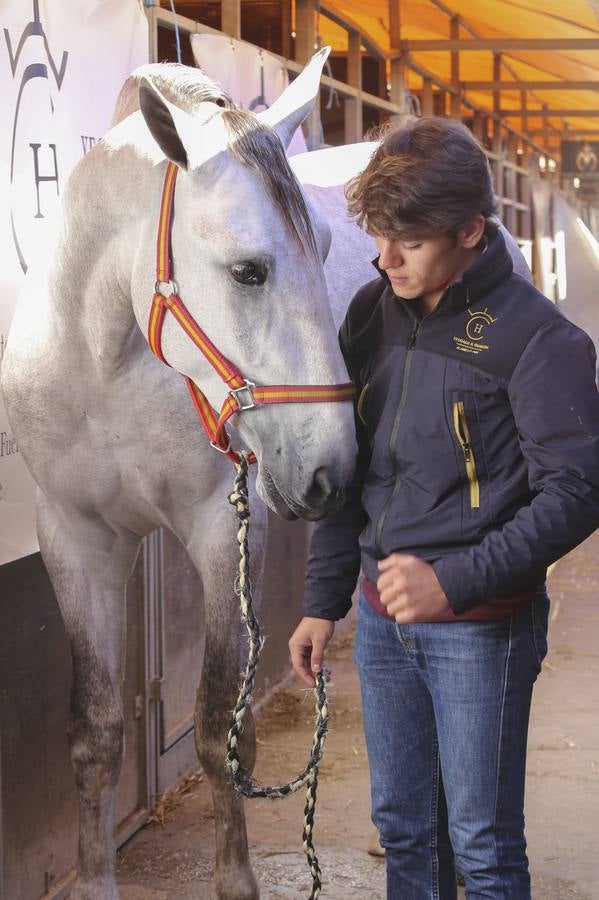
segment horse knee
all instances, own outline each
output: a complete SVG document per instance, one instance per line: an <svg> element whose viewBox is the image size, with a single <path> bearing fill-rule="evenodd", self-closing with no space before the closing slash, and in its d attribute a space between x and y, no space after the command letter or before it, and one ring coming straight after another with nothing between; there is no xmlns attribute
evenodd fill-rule
<svg viewBox="0 0 599 900"><path fill-rule="evenodd" d="M72 763L79 788L88 787L95 791L107 787L113 787L117 782L124 749L124 723L120 693L120 674L109 667L105 660L101 659L90 643L79 640L71 644L73 660L73 685L71 697L71 713L68 731Z"/></svg>
<svg viewBox="0 0 599 900"><path fill-rule="evenodd" d="M124 746L124 722L121 714L112 714L96 718L72 717L69 727L69 739L72 763L78 787L81 791L90 790L95 793L115 786L119 775Z"/></svg>

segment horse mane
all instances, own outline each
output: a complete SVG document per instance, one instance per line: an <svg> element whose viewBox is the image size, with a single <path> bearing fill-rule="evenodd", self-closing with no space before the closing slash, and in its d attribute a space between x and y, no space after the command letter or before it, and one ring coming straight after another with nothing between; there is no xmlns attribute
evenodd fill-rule
<svg viewBox="0 0 599 900"><path fill-rule="evenodd" d="M213 102L223 108L222 117L229 140L229 149L238 161L254 170L260 175L269 196L280 211L287 227L303 249L307 246L316 254L316 242L310 216L304 196L292 171L280 140L273 129L259 120L253 112L239 108L223 89L198 69L175 63L160 63L141 66L127 78L118 96L111 127L139 109L138 87L142 78L148 78L166 99L190 113L200 104L207 101Z"/></svg>

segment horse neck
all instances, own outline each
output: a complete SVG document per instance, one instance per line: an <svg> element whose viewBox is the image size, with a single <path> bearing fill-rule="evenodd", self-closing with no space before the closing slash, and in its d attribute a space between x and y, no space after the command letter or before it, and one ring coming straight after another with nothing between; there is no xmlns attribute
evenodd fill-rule
<svg viewBox="0 0 599 900"><path fill-rule="evenodd" d="M131 280L134 256L142 243L140 236L146 229L151 234L151 221L157 227L161 171L130 153L110 154L99 144L81 163L71 177L64 201L64 228L55 272L54 297L60 320L65 323L70 337L78 328L81 349L90 362L104 374L110 376L148 348L134 315L131 299ZM148 257L148 291L153 290L155 249L149 245L140 249Z"/></svg>

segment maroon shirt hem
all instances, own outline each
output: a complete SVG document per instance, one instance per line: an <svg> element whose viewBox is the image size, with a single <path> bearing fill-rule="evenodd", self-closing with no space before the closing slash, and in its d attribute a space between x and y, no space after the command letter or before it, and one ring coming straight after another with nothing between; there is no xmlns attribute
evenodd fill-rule
<svg viewBox="0 0 599 900"><path fill-rule="evenodd" d="M418 621L433 622L478 621L499 620L508 618L532 601L537 590L534 589L508 596L493 597L487 602L457 615L448 607L448 611L433 618ZM388 613L386 608L381 602L379 592L375 583L363 575L361 585L364 595L373 611L382 617L395 622L394 617Z"/></svg>

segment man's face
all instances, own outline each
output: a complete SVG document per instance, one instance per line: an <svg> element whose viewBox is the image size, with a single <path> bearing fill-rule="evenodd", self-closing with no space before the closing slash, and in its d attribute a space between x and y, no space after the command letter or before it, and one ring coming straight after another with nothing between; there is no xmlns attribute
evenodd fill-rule
<svg viewBox="0 0 599 900"><path fill-rule="evenodd" d="M463 246L459 235L457 241L454 236L443 233L418 241L405 241L393 240L375 235L376 246L380 254L379 267L386 272L395 294L408 300L432 295L443 290L448 283L456 279L471 263L472 251Z"/></svg>

